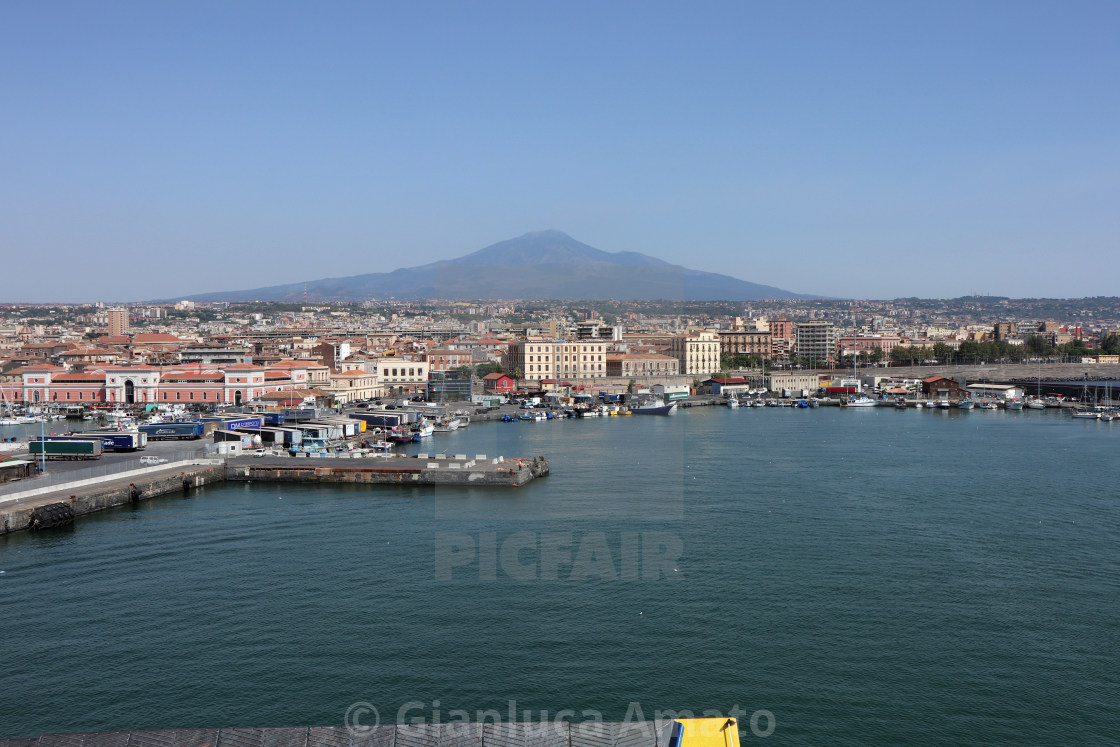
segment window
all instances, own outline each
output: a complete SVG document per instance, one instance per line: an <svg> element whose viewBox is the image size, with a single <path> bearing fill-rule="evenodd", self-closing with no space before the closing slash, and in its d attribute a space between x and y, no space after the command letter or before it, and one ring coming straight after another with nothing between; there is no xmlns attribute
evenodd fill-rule
<svg viewBox="0 0 1120 747"><path fill-rule="evenodd" d="M176 400L180 400L181 398L181 394L180 392L176 392Z"/></svg>
<svg viewBox="0 0 1120 747"><path fill-rule="evenodd" d="M189 399L192 400L194 399L194 392L191 392L189 395Z"/></svg>
<svg viewBox="0 0 1120 747"><path fill-rule="evenodd" d="M70 392L67 392L65 397L68 401L70 398Z"/></svg>
<svg viewBox="0 0 1120 747"><path fill-rule="evenodd" d="M163 397L162 397L165 402L168 398L168 396L167 392L163 392Z"/></svg>
<svg viewBox="0 0 1120 747"><path fill-rule="evenodd" d="M205 392L203 392L203 397L201 398L205 401L207 400L208 394Z"/></svg>
<svg viewBox="0 0 1120 747"><path fill-rule="evenodd" d="M78 395L78 399L81 400L84 398L84 394L83 392L79 392Z"/></svg>

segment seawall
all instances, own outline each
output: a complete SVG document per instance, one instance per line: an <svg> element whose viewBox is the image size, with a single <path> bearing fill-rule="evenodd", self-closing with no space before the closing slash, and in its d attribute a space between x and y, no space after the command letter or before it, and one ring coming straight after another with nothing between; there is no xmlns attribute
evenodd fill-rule
<svg viewBox="0 0 1120 747"><path fill-rule="evenodd" d="M137 501L225 481L290 482L344 484L520 487L549 473L549 462L543 457L520 459L490 458L485 455L422 455L414 457L397 455L360 459L324 458L268 458L242 457L135 471L97 479L58 484L48 491L36 490L32 481L28 481L30 496L0 498L0 533L58 526L83 515Z"/></svg>
<svg viewBox="0 0 1120 747"><path fill-rule="evenodd" d="M525 723L453 723L356 727L211 728L47 734L38 737L0 739L0 747L669 747L669 720L602 722L597 721L577 722L560 721ZM731 721L734 727L741 728L742 724Z"/></svg>
<svg viewBox="0 0 1120 747"><path fill-rule="evenodd" d="M56 513L68 513L74 517L123 505L136 501L225 481L225 466L220 464L186 465L157 471L144 475L134 475L101 481L96 483L76 485L59 484L57 489L26 499L12 501L0 505L0 534L32 528L32 520L44 512L38 510L48 506L68 506L69 512L64 509Z"/></svg>

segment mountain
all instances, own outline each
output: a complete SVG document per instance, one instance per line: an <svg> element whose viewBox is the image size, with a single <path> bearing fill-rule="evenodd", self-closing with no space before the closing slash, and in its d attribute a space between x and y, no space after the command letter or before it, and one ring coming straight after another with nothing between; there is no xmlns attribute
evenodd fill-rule
<svg viewBox="0 0 1120 747"><path fill-rule="evenodd" d="M358 300L372 298L431 299L589 299L735 301L770 299L819 298L741 280L730 276L688 269L636 252L606 252L584 244L559 231L538 231L497 243L459 258L394 271L318 280L239 291L210 293L187 297L195 301L291 301L308 300Z"/></svg>

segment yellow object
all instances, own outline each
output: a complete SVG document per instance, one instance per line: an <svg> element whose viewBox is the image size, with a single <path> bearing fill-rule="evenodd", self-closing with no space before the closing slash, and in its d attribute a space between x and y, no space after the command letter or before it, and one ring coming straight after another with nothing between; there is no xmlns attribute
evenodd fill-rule
<svg viewBox="0 0 1120 747"><path fill-rule="evenodd" d="M675 738L671 742L671 747L739 747L739 740L737 719L722 717L713 718L676 719L673 723L682 725L679 743Z"/></svg>

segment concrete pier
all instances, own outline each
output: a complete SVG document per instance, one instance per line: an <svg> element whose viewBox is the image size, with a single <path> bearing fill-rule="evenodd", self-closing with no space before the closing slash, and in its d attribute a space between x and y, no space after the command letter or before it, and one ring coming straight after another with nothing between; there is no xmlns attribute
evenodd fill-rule
<svg viewBox="0 0 1120 747"><path fill-rule="evenodd" d="M497 457L440 454L433 456L423 454L417 456L389 455L374 459L302 458L271 458L241 457L229 460L226 469L226 480L338 483L481 486L501 486L518 487L549 473L549 463L544 457L525 459L509 459Z"/></svg>
<svg viewBox="0 0 1120 747"><path fill-rule="evenodd" d="M484 455L421 455L410 457L390 454L374 458L353 459L335 458L272 458L240 457L227 460L211 459L126 472L116 476L58 484L48 489L36 489L33 480L28 481L29 495L0 496L0 534L34 528L50 528L89 513L224 481L281 482L383 485L423 485L457 487L479 486L519 487L549 473L549 462L544 457L520 458L488 457Z"/></svg>
<svg viewBox="0 0 1120 747"><path fill-rule="evenodd" d="M668 747L669 721L649 721L618 722L468 723L369 726L352 729L345 727L211 728L48 734L37 737L0 739L0 747Z"/></svg>
<svg viewBox="0 0 1120 747"><path fill-rule="evenodd" d="M0 502L0 534L31 528L36 509L61 504L68 505L74 517L154 497L225 481L225 468L222 463L208 464L179 465L146 471L142 475L125 473L121 476L93 482L85 480L74 483L57 485L50 491L23 498L6 499ZM33 481L29 481L29 488L35 487Z"/></svg>

